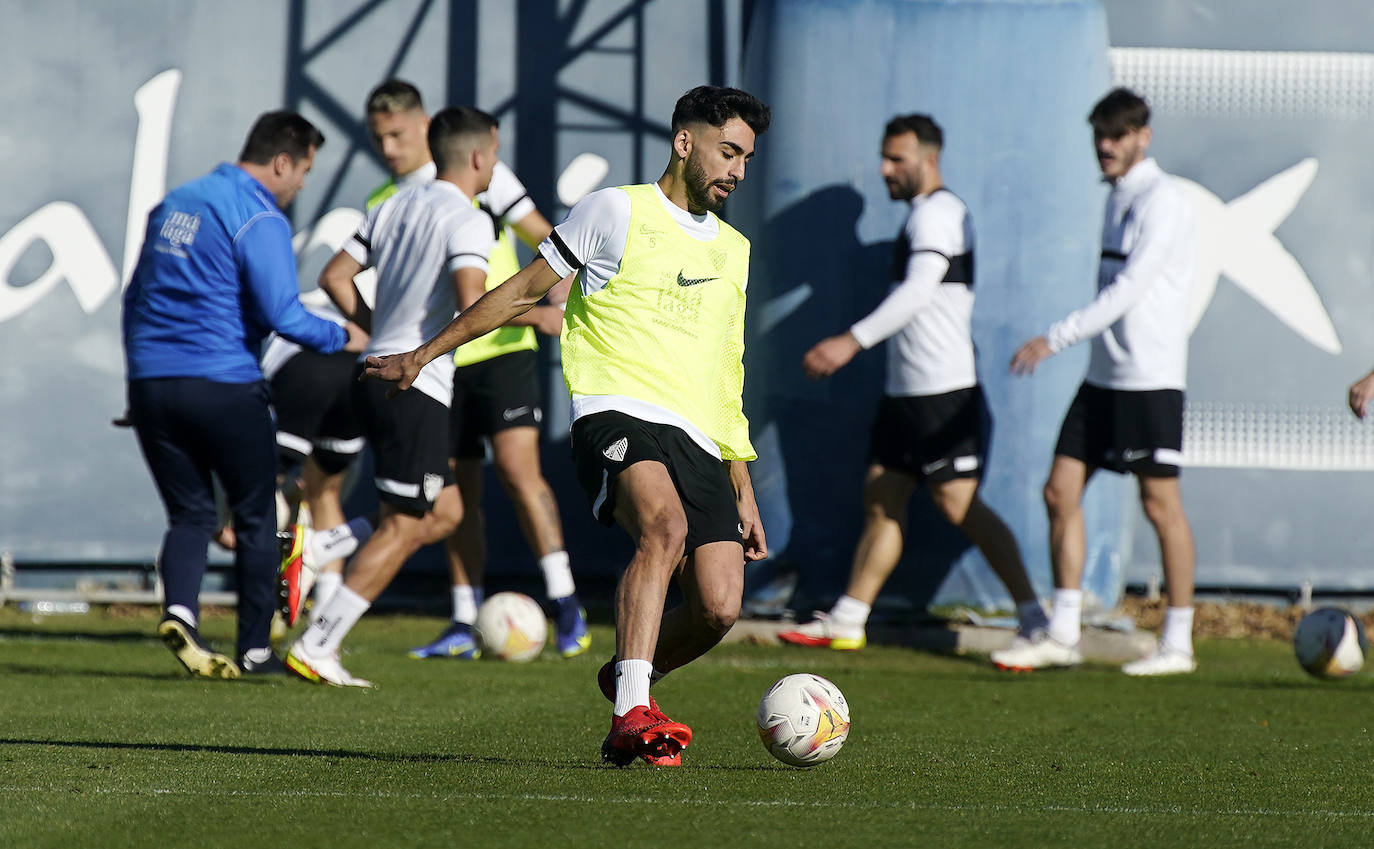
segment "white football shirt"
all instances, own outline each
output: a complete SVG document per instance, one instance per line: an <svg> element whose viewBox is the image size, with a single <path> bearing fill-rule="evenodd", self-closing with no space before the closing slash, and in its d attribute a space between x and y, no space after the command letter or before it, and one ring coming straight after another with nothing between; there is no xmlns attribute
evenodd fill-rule
<svg viewBox="0 0 1374 849"><path fill-rule="evenodd" d="M1106 388L1134 391L1186 388L1189 292L1193 268L1193 220L1191 207L1178 184L1151 159L1145 159L1130 169L1111 189L1105 211L1096 299L1050 327L1046 338L1055 352L1086 339L1093 339L1086 382Z"/></svg>
<svg viewBox="0 0 1374 849"><path fill-rule="evenodd" d="M365 357L409 352L438 333L453 319L458 307L452 273L465 267L486 271L488 254L494 241L489 217L473 207L471 199L449 181L438 180L404 189L373 209L343 249L361 264L377 268L377 293L372 315L371 337ZM452 396L453 358L441 356L424 367L413 386L448 407Z"/></svg>
<svg viewBox="0 0 1374 849"><path fill-rule="evenodd" d="M942 188L912 199L908 218L894 245L893 286L887 297L874 311L851 327L850 332L865 349L888 340L886 394L893 397L935 395L977 385L971 322L974 299L974 240L972 220L964 203L950 191Z"/></svg>

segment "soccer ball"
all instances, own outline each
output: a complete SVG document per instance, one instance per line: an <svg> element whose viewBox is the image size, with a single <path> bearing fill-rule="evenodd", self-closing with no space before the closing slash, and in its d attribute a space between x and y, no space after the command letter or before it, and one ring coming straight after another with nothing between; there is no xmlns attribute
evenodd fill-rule
<svg viewBox="0 0 1374 849"><path fill-rule="evenodd" d="M547 637L547 621L538 603L524 594L513 592L500 592L485 600L478 612L474 628L483 656L507 661L522 662L531 660L539 655Z"/></svg>
<svg viewBox="0 0 1374 849"><path fill-rule="evenodd" d="M1362 668L1368 646L1366 636L1360 622L1345 610L1327 607L1315 610L1304 617L1298 625L1294 635L1294 648L1298 663L1309 673L1320 678L1336 678L1349 676Z"/></svg>
<svg viewBox="0 0 1374 849"><path fill-rule="evenodd" d="M800 767L814 766L833 757L844 744L850 730L850 714L846 698L832 682L814 674L800 673L786 676L770 687L759 703L757 714L757 726L760 737L770 754L784 763Z"/></svg>

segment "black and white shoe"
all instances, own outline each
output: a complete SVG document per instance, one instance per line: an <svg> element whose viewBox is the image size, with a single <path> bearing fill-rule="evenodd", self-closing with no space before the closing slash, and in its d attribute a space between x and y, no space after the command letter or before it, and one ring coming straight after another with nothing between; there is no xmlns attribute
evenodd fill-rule
<svg viewBox="0 0 1374 849"><path fill-rule="evenodd" d="M157 633L164 643L191 674L198 677L216 679L237 679L241 673L239 666L229 657L213 651L202 642L196 629L176 618L169 616L159 623Z"/></svg>

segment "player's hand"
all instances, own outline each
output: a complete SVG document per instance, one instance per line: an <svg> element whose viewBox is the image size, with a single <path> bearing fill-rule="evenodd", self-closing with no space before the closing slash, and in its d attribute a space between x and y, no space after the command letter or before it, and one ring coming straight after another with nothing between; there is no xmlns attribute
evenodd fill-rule
<svg viewBox="0 0 1374 849"><path fill-rule="evenodd" d="M411 351L406 353L382 356L370 356L365 359L363 372L359 379L375 379L390 382L396 385L387 393L387 397L393 397L401 392L409 389L420 372L423 366L415 352Z"/></svg>
<svg viewBox="0 0 1374 849"><path fill-rule="evenodd" d="M347 339L343 350L354 353L360 353L366 350L370 338L366 331L353 322L349 321L344 324L347 335Z"/></svg>
<svg viewBox="0 0 1374 849"><path fill-rule="evenodd" d="M1348 403L1351 410L1357 418L1363 419L1367 416L1369 404L1374 398L1374 370L1352 385L1349 390L1348 397Z"/></svg>
<svg viewBox="0 0 1374 849"><path fill-rule="evenodd" d="M1013 357L1010 364L1010 370L1013 374L1024 375L1029 375L1033 373L1038 364L1053 356L1054 352L1045 336L1039 336L1027 342L1020 347Z"/></svg>
<svg viewBox="0 0 1374 849"><path fill-rule="evenodd" d="M766 539L760 516L751 489L740 495L738 506L744 551L746 561L753 562L764 559L768 556Z"/></svg>
<svg viewBox="0 0 1374 849"><path fill-rule="evenodd" d="M232 525L226 524L218 529L213 537L213 542L222 549L228 551L234 551L236 548L236 534Z"/></svg>
<svg viewBox="0 0 1374 849"><path fill-rule="evenodd" d="M802 368L808 378L817 379L828 377L850 362L862 348L852 334L848 332L824 339L807 352L803 359Z"/></svg>
<svg viewBox="0 0 1374 849"><path fill-rule="evenodd" d="M535 316L534 326L538 332L551 336L561 336L564 318L563 310L553 306L535 306L530 311Z"/></svg>

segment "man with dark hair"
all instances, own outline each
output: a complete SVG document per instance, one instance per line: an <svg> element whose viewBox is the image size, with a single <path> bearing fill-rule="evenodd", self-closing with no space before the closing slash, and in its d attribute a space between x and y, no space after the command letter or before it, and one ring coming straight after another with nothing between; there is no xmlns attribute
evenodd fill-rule
<svg viewBox="0 0 1374 849"><path fill-rule="evenodd" d="M1192 643L1194 546L1179 487L1189 324L1187 318L1193 259L1193 222L1191 209L1179 185L1145 154L1151 139L1148 105L1138 94L1118 87L1096 104L1089 117L1100 170L1112 187L1105 210L1096 299L1051 326L1046 334L1026 342L1012 358L1011 371L1029 375L1041 361L1080 341L1093 340L1088 374L1065 416L1045 492L1056 589L1048 634L1043 639L1021 642L991 656L999 667L1019 670L1080 664L1081 588L1086 546L1081 499L1088 480L1098 468L1136 475L1144 510L1159 539L1168 599L1162 635L1152 654L1123 666L1123 671L1136 677L1188 673L1196 669Z"/></svg>
<svg viewBox="0 0 1374 849"><path fill-rule="evenodd" d="M174 189L150 214L144 245L123 300L122 326L127 368L130 418L170 519L160 558L165 600L159 635L192 675L233 679L241 673L281 672L281 662L271 654L268 635L276 567L274 493L276 472L273 422L257 352L267 330L325 353L340 350L348 339L344 328L306 313L299 301L290 224L281 212L301 189L324 137L307 121L291 111L261 115L250 132L238 164L222 164L206 176ZM237 661L208 649L198 636L198 593L207 562L207 547L217 522L212 476L223 484L236 535L235 566L239 597Z"/></svg>
<svg viewBox="0 0 1374 849"><path fill-rule="evenodd" d="M755 456L742 410L744 313L749 241L714 215L743 178L758 135L769 127L768 107L740 90L704 85L683 96L676 105L669 163L657 183L600 190L580 201L540 247L539 256L514 277L489 293L437 335L408 353L366 360L366 374L409 388L437 357L525 312L569 272L579 274L567 307L561 360L572 401L574 463L596 518L606 524L619 523L637 547L616 592L617 655L598 673L598 685L614 704L611 729L602 746L603 759L623 766L639 758L656 765L679 765L692 730L662 713L648 693L650 681L688 663L714 646L739 616L745 561L766 557L766 544L746 465ZM684 603L664 612L667 587L676 575Z"/></svg>
<svg viewBox="0 0 1374 849"><path fill-rule="evenodd" d="M1045 615L1029 581L1016 540L1001 518L977 496L987 450L987 407L976 373L971 324L974 296L974 237L971 217L963 202L944 186L939 163L944 133L928 115L897 116L887 124L882 145L881 172L892 199L907 201L911 210L894 246L891 292L876 309L842 334L823 339L804 356L803 369L813 380L828 377L850 362L857 353L887 340L887 385L872 428L864 496L864 528L855 552L848 588L828 613L818 611L813 621L778 634L785 643L854 651L866 645L865 625L878 594L899 561L905 541L908 503L914 490L924 482L936 507L978 547L1017 603L1020 636L1029 640L1046 628Z"/></svg>
<svg viewBox="0 0 1374 849"><path fill-rule="evenodd" d="M428 130L429 147L440 154L437 180L403 189L385 203L371 209L359 230L323 270L320 284L344 316L371 333L366 352L374 357L409 350L450 322L466 292L483 292L492 233L489 221L472 206L472 198L488 187L500 142L492 116L470 109L447 109L436 115ZM346 635L407 560L421 546L447 537L461 517L461 503L448 461L446 438L453 370L451 359L431 364L415 378L416 391L390 401L376 382L355 383L354 402L373 452L380 509L377 529L357 553L345 582L320 607L314 621L288 651L286 665L307 680L341 686L370 687L370 682L351 675L338 660L338 649ZM378 274L375 308L369 308L360 295L353 278L374 263Z"/></svg>

